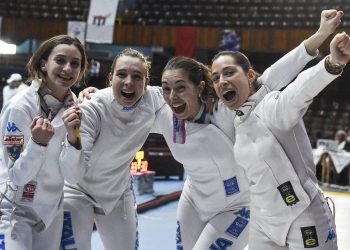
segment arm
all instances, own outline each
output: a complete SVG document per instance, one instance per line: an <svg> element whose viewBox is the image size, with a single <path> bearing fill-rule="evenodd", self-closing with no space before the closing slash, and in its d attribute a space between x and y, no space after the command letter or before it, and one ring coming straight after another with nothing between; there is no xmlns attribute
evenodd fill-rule
<svg viewBox="0 0 350 250"><path fill-rule="evenodd" d="M311 36L299 45L299 46L288 53L267 69L264 72L259 78L260 82L265 85L271 90L279 90L284 87L294 79L301 70L305 67L307 63L315 57L318 53L318 49L329 36L333 33L340 23L340 19L343 15L343 11L329 10L324 10L321 14L321 19L320 26L316 33Z"/></svg>
<svg viewBox="0 0 350 250"><path fill-rule="evenodd" d="M271 93L264 99L259 108L259 112L262 112L266 123L270 126L283 130L287 130L292 128L300 121L312 99L316 96L330 83L341 74L341 69L337 72L331 72L329 69L338 65L344 65L350 60L350 37L344 32L336 35L331 42L330 47L330 51L331 51L328 62L325 58L315 66L301 73L284 91Z"/></svg>
<svg viewBox="0 0 350 250"><path fill-rule="evenodd" d="M31 123L33 123L27 112L19 108L10 107L2 114L1 125L1 137L3 140L2 147L4 164L8 169L9 178L15 185L22 186L32 180L39 172L45 160L46 146L41 146L32 140L31 127Z"/></svg>
<svg viewBox="0 0 350 250"><path fill-rule="evenodd" d="M79 182L79 180L83 178L89 166L89 161L95 141L99 134L101 127L101 118L93 107L90 102L81 105L80 107L84 115L82 116L81 121L80 131L81 139L81 143L82 149L80 150L76 148L68 142L68 138L66 137L62 151L59 159L61 168L64 176L67 181L72 184Z"/></svg>

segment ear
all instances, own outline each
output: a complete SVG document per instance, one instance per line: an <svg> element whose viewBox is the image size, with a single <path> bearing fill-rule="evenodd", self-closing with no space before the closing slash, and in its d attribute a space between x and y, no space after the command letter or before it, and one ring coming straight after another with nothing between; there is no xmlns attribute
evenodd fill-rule
<svg viewBox="0 0 350 250"><path fill-rule="evenodd" d="M144 89L146 90L146 89L150 82L150 79L148 78L146 78L146 81Z"/></svg>
<svg viewBox="0 0 350 250"><path fill-rule="evenodd" d="M41 60L41 70L45 72L46 70L46 65L47 61L45 60Z"/></svg>
<svg viewBox="0 0 350 250"><path fill-rule="evenodd" d="M197 87L199 97L201 95L205 87L205 81L201 81Z"/></svg>
<svg viewBox="0 0 350 250"><path fill-rule="evenodd" d="M249 68L247 75L249 82L251 82L255 80L256 76L256 74L254 70L250 69Z"/></svg>
<svg viewBox="0 0 350 250"><path fill-rule="evenodd" d="M113 76L111 71L108 76L108 80L109 86L113 85L111 83Z"/></svg>

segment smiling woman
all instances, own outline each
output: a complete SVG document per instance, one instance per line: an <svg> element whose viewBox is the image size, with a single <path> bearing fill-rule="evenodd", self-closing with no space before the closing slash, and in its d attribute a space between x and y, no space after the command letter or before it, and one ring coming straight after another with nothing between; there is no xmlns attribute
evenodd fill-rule
<svg viewBox="0 0 350 250"><path fill-rule="evenodd" d="M66 146L76 150L77 145L76 131L80 125L81 111L74 105L76 98L69 88L81 80L86 70L87 60L83 45L75 38L65 35L54 37L43 42L31 58L27 66L28 72L30 76L31 86L19 93L9 101L2 110L1 129L2 147L5 165L8 169L7 176L7 182L2 184L0 190L1 194L0 205L1 212L0 235L3 240L2 245L9 249L48 249L56 250L60 248L60 235L62 234L63 216L62 200L64 179L75 184L81 175L77 167L68 167L60 156L62 144L68 132L68 142Z"/></svg>

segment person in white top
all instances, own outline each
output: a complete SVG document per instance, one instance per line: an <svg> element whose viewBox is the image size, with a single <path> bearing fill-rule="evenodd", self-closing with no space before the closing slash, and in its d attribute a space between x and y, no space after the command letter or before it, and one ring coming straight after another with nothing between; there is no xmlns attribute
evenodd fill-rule
<svg viewBox="0 0 350 250"><path fill-rule="evenodd" d="M221 105L210 114L207 107L211 106L217 98L213 90L213 85L210 78L210 71L207 67L191 58L183 57L175 57L168 62L163 71L162 78L163 95L167 103L157 115L155 127L152 132L162 132L175 159L182 163L188 174L177 210L178 225L176 241L178 249L228 249L237 250L242 249L248 244L248 236L250 195L248 189L249 185L243 169L236 160L232 151L234 138L226 136L219 128L209 123L222 124L229 118L229 109ZM333 26L324 36L321 31L311 37L266 70L258 79L261 83L266 84L272 89L284 87L317 53L317 49L336 27L335 22L329 23L322 22L322 27ZM293 62L293 68L287 67ZM228 116L224 119L224 114ZM219 117L223 121L218 121Z"/></svg>
<svg viewBox="0 0 350 250"><path fill-rule="evenodd" d="M85 159L81 162L72 160L69 164L73 166L82 165L86 172L82 180L75 185L66 184L64 191L64 228L61 245L63 249L91 249L91 238L94 220L106 250L138 249L138 240L136 203L132 186L132 177L130 171L130 165L137 151L142 147L148 136L154 122L156 114L165 103L162 97L161 88L148 86L150 64L141 52L131 49L125 49L115 58L108 78L110 87L101 90L92 96L92 100L82 103L81 108L84 114L81 126L82 151L72 153L81 153ZM64 148L67 153L74 150L68 148Z"/></svg>
<svg viewBox="0 0 350 250"><path fill-rule="evenodd" d="M26 250L30 249L41 250L59 250L63 218L63 193L64 179L72 183L78 182L82 173L78 168L67 167L66 160L71 160L75 155L68 155L61 159L62 144L65 140L68 130L68 141L76 141L76 133L80 123L80 110L74 106L75 97L69 88L82 79L87 65L87 57L83 46L78 39L65 35L53 37L43 42L31 58L27 66L31 82L31 86L14 97L2 111L0 126L1 143L4 159L4 165L7 169L7 180L1 184L0 193L0 208L1 212L0 235L2 249ZM63 121L62 116L65 111L73 115L67 120ZM71 147L77 151L73 146L68 143L63 147Z"/></svg>
<svg viewBox="0 0 350 250"><path fill-rule="evenodd" d="M12 97L21 91L27 88L28 87L27 85L23 83L23 80L21 75L17 73L13 73L7 81L8 86L7 84L3 89L3 107L5 106Z"/></svg>
<svg viewBox="0 0 350 250"><path fill-rule="evenodd" d="M176 160L182 163L189 176L180 199L177 213L178 225L176 236L177 249L242 249L247 245L248 239L249 211L249 201L248 184L242 169L238 165L232 152L234 137L228 132L234 132L234 127L227 123L227 117L235 117L224 105L219 105L212 117L206 107L213 104L212 99L217 99L212 87L209 69L202 64L192 59L184 57L176 57L168 62L163 72L162 79L163 94L168 104L164 106L158 111L152 132L163 133L170 149ZM278 89L290 82L312 57L317 55L317 49L336 27L334 20L330 23L321 21L322 28L332 26L327 32L320 30L265 71L259 80L274 89ZM97 90L89 87L83 91L82 96L90 98L89 93ZM210 123L220 124L221 131ZM289 67L292 63L294 67Z"/></svg>
<svg viewBox="0 0 350 250"><path fill-rule="evenodd" d="M217 94L224 104L236 113L235 122L236 129L234 151L237 162L243 167L249 181L251 197L251 220L249 242L249 249L256 250L288 249L292 250L309 248L326 250L337 249L336 229L334 219L317 183L310 142L306 133L302 118L313 99L320 91L341 74L343 68L350 58L350 40L348 34L342 33L336 35L332 40L330 46L330 55L313 67L303 72L288 86L282 91L275 91L269 92L267 87L257 81L257 76L246 56L241 53L228 51L220 52L214 57L212 64L212 77ZM338 15L342 12L330 11Z"/></svg>

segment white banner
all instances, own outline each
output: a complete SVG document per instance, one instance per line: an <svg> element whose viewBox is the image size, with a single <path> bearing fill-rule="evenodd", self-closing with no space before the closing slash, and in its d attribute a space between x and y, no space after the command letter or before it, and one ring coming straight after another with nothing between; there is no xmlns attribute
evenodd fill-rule
<svg viewBox="0 0 350 250"><path fill-rule="evenodd" d="M68 21L68 25L67 30L68 35L70 35L77 38L84 44L85 42L85 38L86 22L80 21Z"/></svg>
<svg viewBox="0 0 350 250"><path fill-rule="evenodd" d="M114 26L118 5L119 0L91 0L90 5L88 20L87 30L86 41L90 42L99 43L113 43L113 38Z"/></svg>

